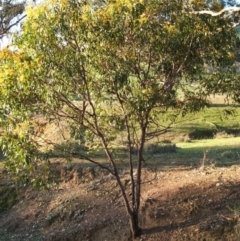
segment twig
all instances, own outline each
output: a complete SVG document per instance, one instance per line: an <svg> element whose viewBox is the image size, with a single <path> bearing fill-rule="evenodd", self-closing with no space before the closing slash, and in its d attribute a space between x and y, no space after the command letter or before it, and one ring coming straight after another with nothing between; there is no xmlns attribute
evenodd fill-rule
<svg viewBox="0 0 240 241"><path fill-rule="evenodd" d="M218 12L216 12L209 10L194 11L191 13L196 14L207 14L213 16L218 16L226 12L240 12L240 7L229 7L225 8Z"/></svg>

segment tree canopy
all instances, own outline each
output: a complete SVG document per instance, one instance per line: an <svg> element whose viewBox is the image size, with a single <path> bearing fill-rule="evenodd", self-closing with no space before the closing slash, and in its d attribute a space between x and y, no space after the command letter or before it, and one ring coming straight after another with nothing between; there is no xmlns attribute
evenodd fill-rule
<svg viewBox="0 0 240 241"><path fill-rule="evenodd" d="M52 0L26 10L27 18L19 35L14 39L13 50L5 49L0 52L0 85L1 125L3 129L2 146L8 156L7 167L30 182L42 181L40 176L38 180L33 172L47 155L40 152L37 141L34 137L34 120L33 115L37 113L45 116L49 121L65 119L72 128L72 136L81 142L85 149L78 152L68 152L69 154L83 158L106 169L115 177L123 196L129 217L133 238L140 234L138 219L140 203L142 165L144 161L144 145L149 138L162 132L166 127L161 125L161 116L170 109L182 114L199 110L208 104L208 95L218 93L226 93L239 101L239 81L235 66L236 58L237 34L230 19L206 14L196 14L192 12L204 10L210 5L215 11L222 8L222 1L144 0L111 0L99 3L73 0ZM124 133L126 146L128 150L129 169L131 184L131 196L127 195L119 175L115 152L115 140L119 137L119 133ZM102 147L109 164L105 165L91 158L91 151ZM136 158L137 164L137 175L133 174L133 163ZM133 155L132 148L137 149L137 157Z"/></svg>

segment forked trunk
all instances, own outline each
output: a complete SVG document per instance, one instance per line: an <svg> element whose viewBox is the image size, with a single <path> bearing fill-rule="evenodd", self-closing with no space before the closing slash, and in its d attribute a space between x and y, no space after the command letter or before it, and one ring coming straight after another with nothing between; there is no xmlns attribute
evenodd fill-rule
<svg viewBox="0 0 240 241"><path fill-rule="evenodd" d="M130 217L130 221L131 235L132 240L133 240L141 235L141 228L139 226L138 212L135 212L133 211Z"/></svg>

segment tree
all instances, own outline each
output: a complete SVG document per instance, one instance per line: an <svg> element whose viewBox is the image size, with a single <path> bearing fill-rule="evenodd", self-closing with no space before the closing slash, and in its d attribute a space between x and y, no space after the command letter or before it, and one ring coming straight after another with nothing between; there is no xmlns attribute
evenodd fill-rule
<svg viewBox="0 0 240 241"><path fill-rule="evenodd" d="M17 26L17 25L27 16L23 14L24 12L26 1L4 0L0 2L0 38L2 39L5 35L9 34L9 33L12 28Z"/></svg>
<svg viewBox="0 0 240 241"><path fill-rule="evenodd" d="M90 152L83 150L68 153L85 159L109 171L115 178L121 192L129 219L132 239L140 235L139 216L141 188L141 174L144 157L144 147L147 139L164 131L160 118L170 109L183 113L200 110L208 104L207 96L212 93L232 93L232 87L240 84L238 78L229 88L229 76L234 72L235 52L237 36L230 19L219 16L213 17L208 14L193 14L197 10L205 9L205 5L201 8L198 1L187 2L180 0L169 1L141 0L133 0L105 1L101 5L74 0L51 0L27 11L27 19L24 23L21 34L14 40L14 50L5 49L1 53L0 89L1 99L1 125L4 129L2 144L8 158L7 166L30 182L42 181L32 174L45 155L38 150L38 144L34 138L34 124L33 113L42 113L49 121L61 119L67 120L72 129L72 133L89 151L102 147L109 165L105 165L92 158ZM125 133L128 152L129 176L131 183L131 195L128 195L119 174L119 166L116 160L114 143L120 133ZM137 151L137 157L131 152L134 147ZM136 176L133 174L136 160ZM235 88L235 97L239 93ZM209 72L210 67L213 71Z"/></svg>

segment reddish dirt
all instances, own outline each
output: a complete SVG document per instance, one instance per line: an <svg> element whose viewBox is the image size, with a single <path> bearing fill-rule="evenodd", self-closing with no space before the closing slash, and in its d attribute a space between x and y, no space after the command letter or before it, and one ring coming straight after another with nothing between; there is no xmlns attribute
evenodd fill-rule
<svg viewBox="0 0 240 241"><path fill-rule="evenodd" d="M129 237L128 220L120 193L114 179L109 175L98 170L90 168L81 171L81 178L78 172L81 164L74 164L70 170L63 169L63 164L59 163L54 165L57 171L62 170L60 183L48 191L37 191L29 187L18 188L17 203L6 211L0 213L0 240L49 241L113 241L127 241ZM176 241L197 240L206 241L210 240L235 241L240 240L240 223L239 219L240 209L240 167L234 166L221 168L207 167L203 170L193 169L180 169L159 171L155 173L144 168L143 173L143 179L141 203L141 219L142 235L137 241ZM122 170L121 178L126 182L126 188L129 188L127 170ZM1 187L7 184L5 174L1 171ZM12 186L8 182L8 187Z"/></svg>

